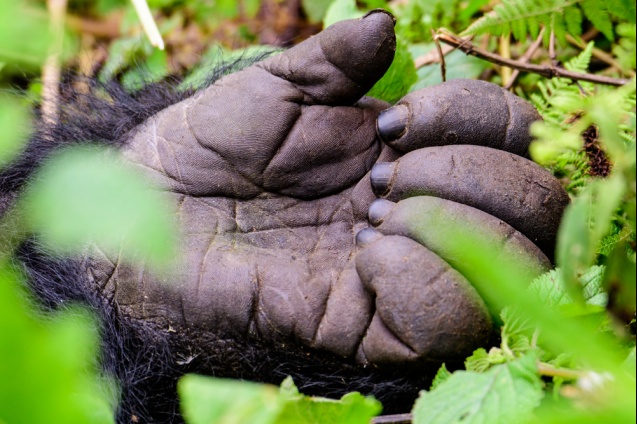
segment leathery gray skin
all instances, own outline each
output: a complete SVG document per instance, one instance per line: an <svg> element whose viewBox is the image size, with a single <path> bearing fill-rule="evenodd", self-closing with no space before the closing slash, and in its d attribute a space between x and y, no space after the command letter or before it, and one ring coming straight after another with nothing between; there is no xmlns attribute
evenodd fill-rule
<svg viewBox="0 0 637 424"><path fill-rule="evenodd" d="M401 158L399 178L383 170L400 155L382 143L376 132L377 117L389 104L363 96L390 66L395 52L394 18L380 9L357 20L343 21L291 49L224 78L194 96L155 115L134 131L121 153L169 197L181 230L180 256L176 270L164 276L94 250L91 273L105 295L113 297L124 314L164 329L222 339L256 339L268 342L292 341L366 365L421 364L464 358L487 340L493 324L488 310L467 279L425 247L407 236L372 231L368 210L378 192L388 192L399 205L413 190L400 190L404 186L426 187L418 171L428 165L416 141L402 151L414 150L413 162ZM470 206L479 209L518 189L503 185L501 193L492 189L484 203L479 199ZM514 176L515 160L494 163L489 172ZM541 206L521 210L529 222L543 222L546 211ZM413 140L422 128L403 121ZM459 158L472 154L451 145ZM418 93L411 93L405 102L417 102ZM376 176L369 169L379 161ZM471 168L462 177L473 178Z"/></svg>

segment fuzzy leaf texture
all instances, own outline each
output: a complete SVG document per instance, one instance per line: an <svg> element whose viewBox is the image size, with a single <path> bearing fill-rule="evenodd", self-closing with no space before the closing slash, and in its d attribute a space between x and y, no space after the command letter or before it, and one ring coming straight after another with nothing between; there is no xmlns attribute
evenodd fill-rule
<svg viewBox="0 0 637 424"><path fill-rule="evenodd" d="M542 383L535 366L535 355L528 355L518 360L495 366L483 374L464 370L456 372L433 390L421 392L413 411L413 424L448 424L461 422L465 424L484 423L494 424L503 423L523 423L539 404L543 396Z"/></svg>
<svg viewBox="0 0 637 424"><path fill-rule="evenodd" d="M576 37L581 34L583 17L587 19L612 42L614 38L611 13L619 18L634 22L634 3L629 0L615 0L610 2L602 0L506 0L495 6L493 10L474 22L464 33L464 35L474 35L486 33L499 36L513 34L516 39L521 40L526 38L528 34L536 38L542 25L552 31L560 41L564 41L566 32ZM548 40L549 31L547 31L544 41Z"/></svg>
<svg viewBox="0 0 637 424"><path fill-rule="evenodd" d="M562 270L558 268L550 271L540 276L533 281L530 286L530 290L536 293L546 306L554 306L565 305L572 302L572 300L564 288L564 284L562 274ZM579 277L579 281L582 287L582 295L587 304L605 306L607 299L607 295L604 290L602 283L604 275L605 266L601 265L595 265L590 268Z"/></svg>

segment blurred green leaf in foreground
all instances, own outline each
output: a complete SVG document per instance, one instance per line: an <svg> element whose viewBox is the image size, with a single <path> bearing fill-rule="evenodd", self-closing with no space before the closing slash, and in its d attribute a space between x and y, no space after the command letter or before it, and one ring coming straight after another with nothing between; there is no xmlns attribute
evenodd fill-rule
<svg viewBox="0 0 637 424"><path fill-rule="evenodd" d="M358 424L368 424L373 417L379 414L382 408L380 402L370 397L365 397L356 392L348 393L339 400L311 397L301 395L290 377L286 378L279 389L275 386L192 375L186 375L180 381L178 389L181 400L182 413L189 424L228 423L277 424L335 424L339 423Z"/></svg>
<svg viewBox="0 0 637 424"><path fill-rule="evenodd" d="M27 306L18 275L10 270L5 264L0 264L0 422L10 424L37 424L41 423L62 424L103 424L114 423L113 412L114 394L112 382L98 378L96 370L98 354L96 324L89 314L79 309L73 309L45 320L35 318L33 311Z"/></svg>

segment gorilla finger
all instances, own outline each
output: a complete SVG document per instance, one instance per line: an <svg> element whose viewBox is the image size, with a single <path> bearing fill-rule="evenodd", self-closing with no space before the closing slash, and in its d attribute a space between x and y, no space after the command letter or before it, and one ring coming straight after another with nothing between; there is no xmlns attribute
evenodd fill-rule
<svg viewBox="0 0 637 424"><path fill-rule="evenodd" d="M538 247L522 234L501 220L478 209L448 200L427 196L417 196L395 203L382 199L375 200L369 207L369 221L376 229L384 234L400 235L408 237L420 243L439 256L462 274L471 282L488 304L493 295L489 290L491 284L488 276L482 271L486 263L491 267L513 269L516 274L516 281L527 284L534 278L550 269L551 263Z"/></svg>
<svg viewBox="0 0 637 424"><path fill-rule="evenodd" d="M317 35L282 53L263 62L258 65L274 75L292 83L306 95L305 101L310 104L341 105L353 103L365 94L386 71L393 60L396 44L394 29L395 20L391 14L378 8L359 19L349 20L336 23Z"/></svg>
<svg viewBox="0 0 637 424"><path fill-rule="evenodd" d="M374 294L375 310L369 326L358 348L357 357L360 362L380 363L417 362L462 359L487 342L492 326L492 322L487 308L474 289L462 275L425 247L405 237L397 236L385 236L367 243L356 258L356 269L366 290Z"/></svg>
<svg viewBox="0 0 637 424"><path fill-rule="evenodd" d="M527 102L498 86L484 81L457 79L422 89L408 94L393 107L383 112L379 117L377 123L378 133L382 140L395 149L404 153L424 147L454 144L469 144L486 146L508 151L523 156L528 156L528 147L531 141L529 130L530 124L541 119L535 108Z"/></svg>
<svg viewBox="0 0 637 424"><path fill-rule="evenodd" d="M471 206L503 220L530 239L549 257L553 257L557 230L564 210L569 202L569 197L557 180L548 171L531 161L507 152L480 146L454 145L420 149L409 153L392 163L377 163L371 170L371 185L376 194L392 201L397 201L410 197L424 195L438 197Z"/></svg>
<svg viewBox="0 0 637 424"><path fill-rule="evenodd" d="M384 103L365 98L358 106L344 106L334 107L321 105L303 106L301 114L283 142L279 145L263 171L256 178L266 190L304 199L314 198L339 191L356 183L372 166L382 147L376 135L374 125L377 114L384 107Z"/></svg>

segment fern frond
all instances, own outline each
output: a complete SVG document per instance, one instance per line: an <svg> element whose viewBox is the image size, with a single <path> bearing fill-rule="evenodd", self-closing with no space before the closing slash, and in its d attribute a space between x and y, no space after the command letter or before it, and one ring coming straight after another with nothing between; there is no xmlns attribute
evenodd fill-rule
<svg viewBox="0 0 637 424"><path fill-rule="evenodd" d="M582 73L587 72L592 56L594 46L594 42L589 42L586 46L584 50L578 55L572 58L564 64L565 68L571 71Z"/></svg>
<svg viewBox="0 0 637 424"><path fill-rule="evenodd" d="M462 35L476 35L486 33L498 36L513 34L516 39L520 40L526 38L528 34L535 38L539 32L541 26L548 28L563 42L567 33L576 36L580 36L583 15L601 32L611 41L614 37L609 2L602 0L504 0L503 2L495 6L493 10L476 21L466 29ZM622 3L621 8L612 15L628 16L631 6L623 4L627 0L614 0L610 3ZM627 20L635 18L626 17Z"/></svg>

